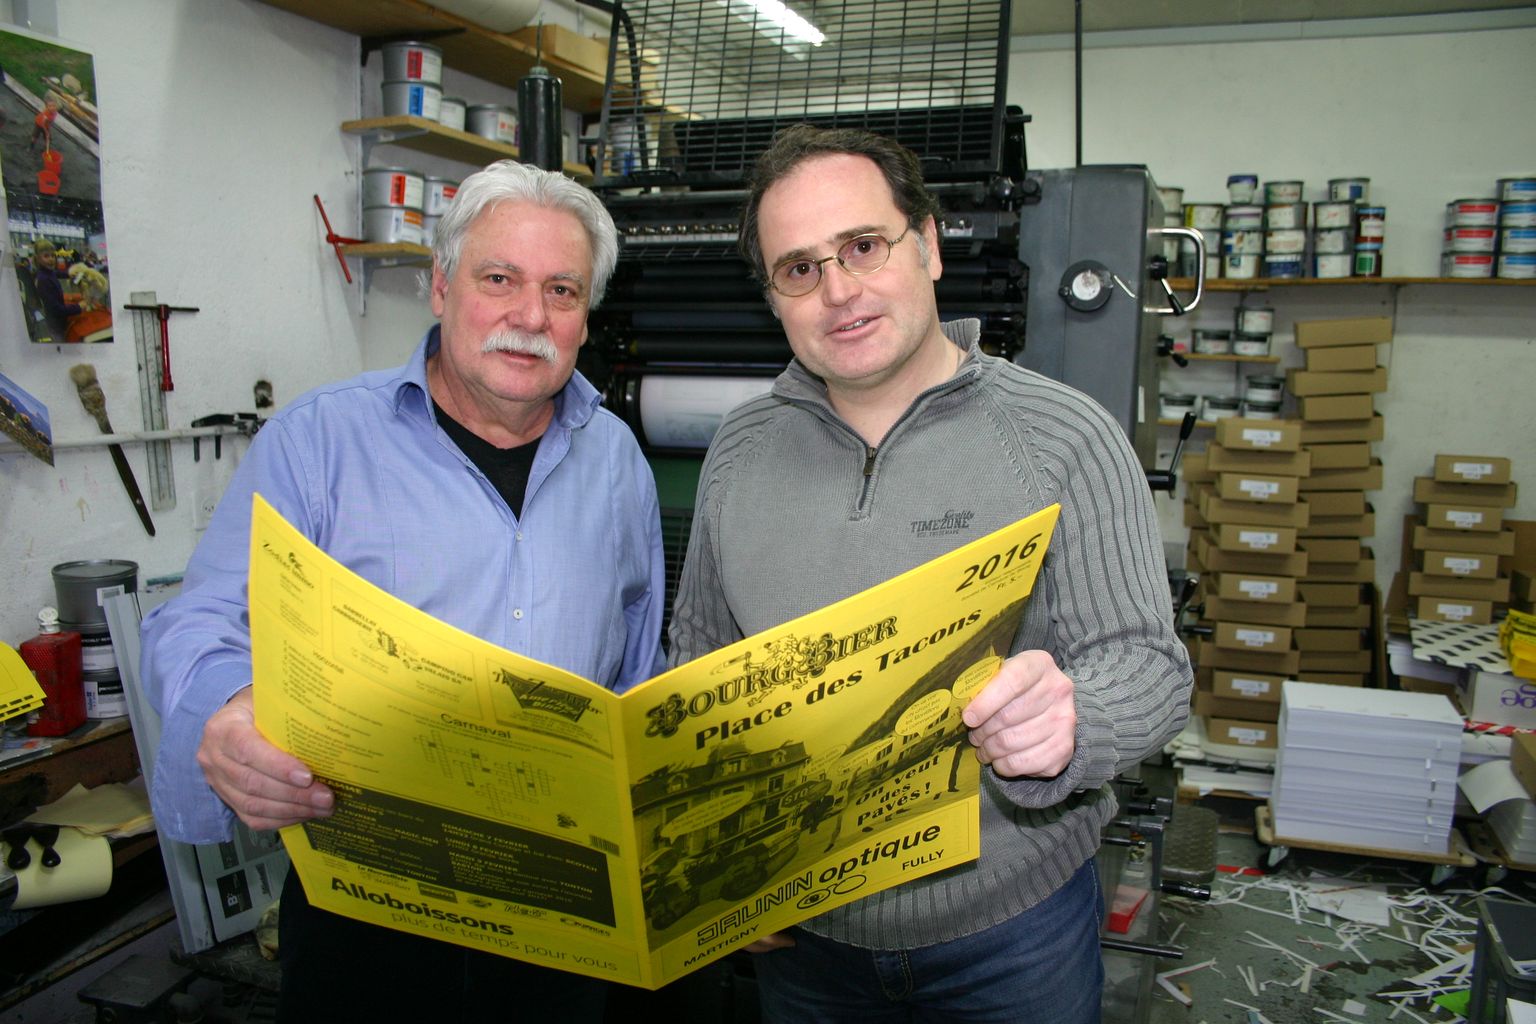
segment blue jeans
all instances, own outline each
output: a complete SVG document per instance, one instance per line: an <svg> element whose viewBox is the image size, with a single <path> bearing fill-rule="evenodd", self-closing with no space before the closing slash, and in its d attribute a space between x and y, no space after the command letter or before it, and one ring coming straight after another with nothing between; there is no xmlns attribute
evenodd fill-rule
<svg viewBox="0 0 1536 1024"><path fill-rule="evenodd" d="M1051 1024L1098 1024L1104 972L1098 941L1104 906L1094 862L1091 858L1055 893L1036 906L999 925L944 943L908 950L866 949L822 938L798 928L789 930L797 945L753 956L764 1024L891 1024L911 1022L1047 1022Z"/></svg>

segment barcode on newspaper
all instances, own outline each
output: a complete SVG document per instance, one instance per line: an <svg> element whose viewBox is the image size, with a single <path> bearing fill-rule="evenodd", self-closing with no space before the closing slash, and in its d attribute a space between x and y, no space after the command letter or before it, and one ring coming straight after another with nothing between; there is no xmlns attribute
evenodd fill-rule
<svg viewBox="0 0 1536 1024"><path fill-rule="evenodd" d="M595 835L589 835L589 844L593 847L607 854L616 855L620 852L618 844L614 842Z"/></svg>

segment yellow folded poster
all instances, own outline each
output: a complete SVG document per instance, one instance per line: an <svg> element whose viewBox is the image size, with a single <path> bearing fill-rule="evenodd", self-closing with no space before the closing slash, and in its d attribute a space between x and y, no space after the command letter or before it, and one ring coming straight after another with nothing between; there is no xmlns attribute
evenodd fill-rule
<svg viewBox="0 0 1536 1024"><path fill-rule="evenodd" d="M974 859L979 853L979 767L959 712L1003 662L1060 512L1055 505L875 587L667 672L620 696L562 670L499 648L422 613L354 575L307 541L258 496L253 519L249 590L257 723L271 741L302 759L339 795L334 817L284 829L282 836L312 904L353 918L578 973L654 989L760 937L876 891Z"/></svg>

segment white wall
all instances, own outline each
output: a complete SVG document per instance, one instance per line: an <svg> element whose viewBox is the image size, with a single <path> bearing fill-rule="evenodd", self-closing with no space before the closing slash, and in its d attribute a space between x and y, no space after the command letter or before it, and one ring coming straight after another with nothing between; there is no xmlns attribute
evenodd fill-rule
<svg viewBox="0 0 1536 1024"><path fill-rule="evenodd" d="M1536 133L1516 111L1520 97L1536 96L1536 29L1526 23L1488 31L1456 31L1456 20L1434 19L1434 33L1094 47L1084 50L1083 162L1147 164L1160 185L1184 187L1186 202L1224 202L1227 174L1253 171L1263 180L1304 180L1307 200L1323 199L1329 177L1369 176L1372 202L1387 206L1386 274L1397 276L1436 276L1445 203L1455 198L1491 195L1498 177L1536 174ZM1522 488L1514 518L1536 518L1536 418L1525 395L1536 376L1536 287L1375 286L1276 288L1248 299L1276 309L1276 354L1299 366L1291 327L1295 320L1391 314L1395 319L1395 341L1380 351L1390 366L1389 391L1376 402L1386 422L1386 441L1376 447L1385 467L1383 489L1368 496L1377 509L1377 583L1385 589L1398 566L1402 515L1413 510L1412 478L1427 474L1437 451L1511 456ZM1027 131L1030 164L1036 167L1072 166L1074 159L1073 56L1069 49L1012 53L1008 98L1034 117ZM1165 390L1220 392L1241 388L1244 373L1273 372L1263 366L1194 365L1164 369ZM1189 319L1196 326L1230 327L1238 294L1212 294ZM1178 503L1161 497L1165 538L1181 548L1185 538ZM1143 39L1167 41L1171 33L1148 34ZM1169 324L1175 334L1191 325ZM1173 437L1163 437L1164 458Z"/></svg>

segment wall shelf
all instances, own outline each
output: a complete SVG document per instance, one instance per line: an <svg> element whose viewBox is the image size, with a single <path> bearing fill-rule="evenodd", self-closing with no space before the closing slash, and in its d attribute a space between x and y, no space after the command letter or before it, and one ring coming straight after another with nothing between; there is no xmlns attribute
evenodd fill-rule
<svg viewBox="0 0 1536 1024"><path fill-rule="evenodd" d="M518 39L489 29L418 0L262 0L269 5L325 25L360 36L394 36L402 38L429 33L452 32L429 40L442 49L445 66L512 89L536 62L535 47ZM603 76L546 52L541 62L561 79L565 105L587 114L600 110L605 82Z"/></svg>
<svg viewBox="0 0 1536 1024"><path fill-rule="evenodd" d="M392 145L480 167L499 159L520 159L520 150L514 146L448 127L420 117L405 114L344 122L341 126L342 132L361 137L364 143L363 164L367 166L371 149L377 145ZM592 170L583 164L567 162L562 166L566 174L589 184L593 177Z"/></svg>
<svg viewBox="0 0 1536 1024"><path fill-rule="evenodd" d="M1159 427L1179 427L1182 423L1182 419L1159 418L1157 422ZM1215 421L1201 420L1196 420L1195 429L1212 429L1215 425Z"/></svg>
<svg viewBox="0 0 1536 1024"><path fill-rule="evenodd" d="M1303 286L1438 285L1511 287L1525 287L1536 286L1536 279L1413 277L1282 278L1231 279L1207 277L1204 283L1204 289L1214 292L1242 292L1265 291L1271 289ZM1194 278L1170 278L1168 284L1178 291L1193 289Z"/></svg>
<svg viewBox="0 0 1536 1024"><path fill-rule="evenodd" d="M1205 354L1184 352L1177 354L1190 361L1257 363L1277 364L1281 361L1280 357L1271 355L1261 356L1249 356L1230 354Z"/></svg>

